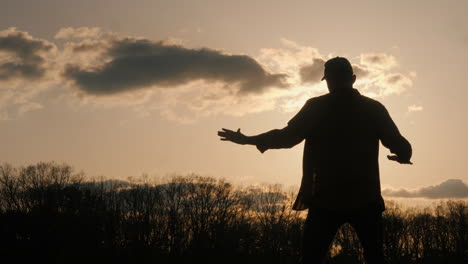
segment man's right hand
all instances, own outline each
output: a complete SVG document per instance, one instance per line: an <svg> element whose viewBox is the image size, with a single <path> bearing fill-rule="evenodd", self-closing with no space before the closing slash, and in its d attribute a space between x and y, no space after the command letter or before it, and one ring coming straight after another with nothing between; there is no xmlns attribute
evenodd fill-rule
<svg viewBox="0 0 468 264"><path fill-rule="evenodd" d="M231 130L223 128L221 129L224 131L218 131L218 136L222 137L219 139L225 141L230 141L239 144L243 144L241 145L247 144L247 139L249 138L240 132L240 128L236 131Z"/></svg>

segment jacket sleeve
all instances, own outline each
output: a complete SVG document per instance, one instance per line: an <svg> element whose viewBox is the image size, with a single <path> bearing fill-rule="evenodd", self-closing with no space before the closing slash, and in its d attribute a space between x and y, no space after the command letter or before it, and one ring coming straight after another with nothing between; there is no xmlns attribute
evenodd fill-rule
<svg viewBox="0 0 468 264"><path fill-rule="evenodd" d="M255 136L257 142L256 146L258 150L262 153L269 149L291 148L296 145L300 143L304 138L304 137L300 130L297 129L288 125L282 129L274 129L259 135Z"/></svg>
<svg viewBox="0 0 468 264"><path fill-rule="evenodd" d="M256 144L257 149L262 153L269 149L291 148L296 145L303 141L306 135L307 119L310 114L310 99L293 118L289 121L287 126L281 129L274 129L259 135L254 136Z"/></svg>
<svg viewBox="0 0 468 264"><path fill-rule="evenodd" d="M401 159L405 161L410 161L412 154L412 149L411 145L406 138L401 135L396 125L390 116L388 110L380 103L378 114L377 126L378 136L384 146L389 149L391 153L395 154Z"/></svg>

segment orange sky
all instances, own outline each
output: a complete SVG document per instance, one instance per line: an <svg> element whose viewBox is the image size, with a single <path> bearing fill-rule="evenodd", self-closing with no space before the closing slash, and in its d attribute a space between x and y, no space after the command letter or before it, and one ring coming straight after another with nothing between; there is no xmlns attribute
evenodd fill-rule
<svg viewBox="0 0 468 264"><path fill-rule="evenodd" d="M299 185L300 181L303 143L290 150L270 150L262 154L252 146L240 146L221 141L215 133L222 128L241 129L246 135L254 135L275 128L282 128L308 98L327 92L325 84L316 81L304 82L300 75L301 67L313 65L314 60L325 60L334 56L345 56L358 68L364 71L355 86L361 92L377 99L385 105L403 134L414 146L413 166L404 166L385 160L389 150L381 148L381 183L384 188L415 188L439 184L449 179L468 180L465 170L467 162L467 99L468 23L466 1L295 1L149 1L64 1L3 1L0 18L0 84L0 161L20 165L52 160L68 163L88 174L120 178L147 173L152 176L193 172L208 176L223 177L232 182L246 184L265 182ZM171 51L183 62L187 53L198 61L180 74L176 64L174 72L161 73L154 63L154 54L132 49L122 51L129 43ZM148 56L149 67L136 66L130 63L137 56ZM199 48L208 48L212 57L227 62L223 67L206 58ZM4 41L13 37L32 49L27 51ZM109 75L120 77L109 80L100 68L113 61ZM77 46L90 48L78 52Z"/></svg>

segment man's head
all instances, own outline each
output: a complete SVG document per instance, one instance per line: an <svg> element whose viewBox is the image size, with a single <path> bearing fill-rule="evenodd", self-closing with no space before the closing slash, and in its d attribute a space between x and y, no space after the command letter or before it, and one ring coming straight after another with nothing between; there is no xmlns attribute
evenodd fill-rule
<svg viewBox="0 0 468 264"><path fill-rule="evenodd" d="M322 79L327 81L327 85L330 92L343 91L343 90L352 89L357 76L354 75L352 67L350 63L346 58L342 57L335 57L325 62L325 66L324 75Z"/></svg>

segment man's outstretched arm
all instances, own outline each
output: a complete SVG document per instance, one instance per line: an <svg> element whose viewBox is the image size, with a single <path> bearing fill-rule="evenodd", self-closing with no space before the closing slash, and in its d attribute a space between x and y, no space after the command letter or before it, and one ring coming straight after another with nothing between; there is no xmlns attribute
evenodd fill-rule
<svg viewBox="0 0 468 264"><path fill-rule="evenodd" d="M258 135L252 136L246 136L240 132L240 128L236 131L231 130L223 128L222 127L222 131L218 131L218 136L221 136L220 140L226 141L230 141L239 144L246 145L255 145L261 153L265 152L267 149L271 149L290 148L300 143L304 138L304 136L300 129L296 129L290 126L286 126L285 128L281 129L274 129L264 133Z"/></svg>
<svg viewBox="0 0 468 264"><path fill-rule="evenodd" d="M274 129L258 135L252 136L245 136L240 132L240 128L236 131L223 128L222 131L218 131L218 135L222 138L220 140L231 141L238 144L244 144L255 145L260 152L262 153L269 149L273 149L290 148L298 144L305 139L309 125L311 122L310 117L312 112L311 107L313 103L312 99L309 99L296 115L290 120L288 122L287 126L281 129Z"/></svg>

